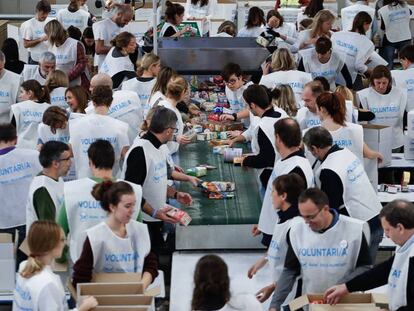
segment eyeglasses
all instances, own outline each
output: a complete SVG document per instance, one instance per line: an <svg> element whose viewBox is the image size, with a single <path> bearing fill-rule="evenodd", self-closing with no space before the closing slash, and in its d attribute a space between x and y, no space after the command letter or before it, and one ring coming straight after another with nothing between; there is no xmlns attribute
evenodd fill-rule
<svg viewBox="0 0 414 311"><path fill-rule="evenodd" d="M173 129L175 131L173 132L174 134L178 133L178 128L173 127L169 127L169 129Z"/></svg>
<svg viewBox="0 0 414 311"><path fill-rule="evenodd" d="M319 210L316 214L312 215L305 216L301 215L302 218L306 220L312 220L316 218L322 210L323 209Z"/></svg>
<svg viewBox="0 0 414 311"><path fill-rule="evenodd" d="M69 157L56 160L59 162L66 161L67 161L71 159L70 155Z"/></svg>
<svg viewBox="0 0 414 311"><path fill-rule="evenodd" d="M239 80L235 79L231 79L229 81L225 81L223 82L227 85L233 85Z"/></svg>

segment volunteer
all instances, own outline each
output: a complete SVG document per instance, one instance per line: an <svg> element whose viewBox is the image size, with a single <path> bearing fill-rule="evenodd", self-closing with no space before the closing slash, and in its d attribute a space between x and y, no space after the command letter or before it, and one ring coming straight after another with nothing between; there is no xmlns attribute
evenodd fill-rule
<svg viewBox="0 0 414 311"><path fill-rule="evenodd" d="M270 29L278 34L271 45L277 45L278 49L282 48L286 48L293 52L298 51L294 45L296 42L298 36L295 25L291 23L285 22L283 16L276 10L270 10L267 14L266 19L267 23L266 28L270 28Z"/></svg>
<svg viewBox="0 0 414 311"><path fill-rule="evenodd" d="M19 95L20 102L11 106L11 113L12 123L16 125L17 134L19 139L18 140L17 146L31 149L35 149L37 142L37 127L41 122L44 111L50 106L49 101L49 95L47 89L43 87L35 80L28 80L22 83L20 97Z"/></svg>
<svg viewBox="0 0 414 311"><path fill-rule="evenodd" d="M305 49L312 48L316 42L317 38L324 37L330 38L332 33L331 31L332 25L335 20L335 17L330 10L320 10L315 16L311 28L300 32L296 43L296 47L300 50Z"/></svg>
<svg viewBox="0 0 414 311"><path fill-rule="evenodd" d="M76 284L80 283L91 282L93 273L137 273L141 274L141 281L146 289L154 280L158 274L157 266L158 266L156 255L151 250L151 243L146 224L140 223L133 219L133 215L135 210L136 198L134 191L131 185L123 181L114 182L107 180L93 186L92 195L100 204L102 209L108 213L106 220L86 230L86 238L79 258L73 267L73 277L72 282L76 289Z"/></svg>
<svg viewBox="0 0 414 311"><path fill-rule="evenodd" d="M21 28L23 43L24 48L28 49L29 55L28 64L37 65L40 59L41 54L47 51L48 47L47 42L48 38L44 30L45 25L51 20L48 16L51 11L51 6L49 1L45 0L40 0L42 1L38 1L35 8L36 12L34 17L22 23Z"/></svg>
<svg viewBox="0 0 414 311"><path fill-rule="evenodd" d="M352 25L352 29L349 31L346 30L333 33L331 39L332 41L333 51L343 54L343 59L346 64L352 79L355 89L359 90L363 88L361 74L369 72L366 64L371 56L375 49L373 42L365 35L373 21L369 13L361 11L356 15Z"/></svg>
<svg viewBox="0 0 414 311"><path fill-rule="evenodd" d="M49 47L49 51L53 53L56 57L56 69L61 70L67 74L71 85L80 85L86 89L89 87L89 80L85 71L87 63L88 62L85 54L85 50L81 42L78 41L69 37L67 32L57 20L52 20L45 25L45 32L48 37Z"/></svg>
<svg viewBox="0 0 414 311"><path fill-rule="evenodd" d="M65 94L66 90L69 85L69 81L68 77L66 73L60 70L55 70L50 72L47 77L44 84L47 88L50 94L50 101L51 105L60 107L65 109L68 108L68 105L65 98Z"/></svg>
<svg viewBox="0 0 414 311"><path fill-rule="evenodd" d="M324 296L327 302L331 304L336 304L340 298L351 292L358 291L365 291L386 285L388 289L388 309L391 311L406 311L413 310L414 306L414 207L413 203L403 200L393 200L382 209L380 215L381 222L385 233L392 241L398 245L398 249L392 257L385 261L375 266L370 270L350 280L344 284L338 285L330 288L326 291Z"/></svg>
<svg viewBox="0 0 414 311"><path fill-rule="evenodd" d="M70 143L73 152L76 168L77 178L81 178L91 176L91 172L88 165L87 150L92 143L98 139L103 139L109 141L115 149L115 157L114 174L116 177L119 172L119 167L120 161L124 156L130 144L127 134L128 128L128 124L108 116L109 108L112 102L112 91L109 87L103 86L96 86L92 95L92 99L95 110L95 114L89 114L69 124L70 138Z"/></svg>
<svg viewBox="0 0 414 311"><path fill-rule="evenodd" d="M54 273L51 266L54 260L60 257L65 245L65 236L60 227L55 223L51 221L35 221L30 229L28 236L28 246L31 253L27 261L21 263L17 276L15 289L13 296L13 310L17 311L32 310L52 310L61 311L68 310L68 305L64 287L59 276ZM95 308L98 304L94 297L88 295L82 302L77 310L82 311L91 310Z"/></svg>
<svg viewBox="0 0 414 311"><path fill-rule="evenodd" d="M69 137L68 118L67 114L65 110L59 107L55 106L51 106L47 108L43 114L42 121L38 126L37 131L38 135L37 148L39 151L42 145L49 141L57 141L62 142L66 144L69 143Z"/></svg>
<svg viewBox="0 0 414 311"><path fill-rule="evenodd" d="M26 222L25 211L27 196L32 179L42 170L39 160L39 154L37 151L23 148L16 148L17 136L15 127L11 124L0 123L0 172L2 172L0 176L0 213L3 217L0 217L0 233L8 233L12 235L14 241L17 230L18 234L18 246L22 243L26 235L26 230L25 226ZM26 257L19 249L17 250L16 261L17 265ZM19 169L12 169L14 167Z"/></svg>
<svg viewBox="0 0 414 311"><path fill-rule="evenodd" d="M379 243L382 241L383 233L378 216L381 209L381 204L377 195L376 191L371 184L360 160L350 150L341 148L334 144L331 135L328 130L322 127L316 127L311 129L305 134L303 139L304 143L308 149L321 163L315 173L315 177L316 185L329 196L330 207L336 210L340 213L368 223L370 230L370 248L371 258L375 261Z"/></svg>
<svg viewBox="0 0 414 311"><path fill-rule="evenodd" d="M405 88L407 91L407 100L406 111L408 112L414 109L414 78L413 80L414 74L414 45L407 45L401 49L399 53L399 57L403 70L392 70L391 74L395 82L396 86L402 89Z"/></svg>
<svg viewBox="0 0 414 311"><path fill-rule="evenodd" d="M287 84L282 84L275 89L279 91L279 95L276 99L272 100L273 106L278 108L282 110L290 117L295 117L297 113L298 109L296 105L296 101L295 96L291 87Z"/></svg>
<svg viewBox="0 0 414 311"><path fill-rule="evenodd" d="M185 9L181 4L177 3L173 3L169 1L165 2L166 7L165 14L165 21L159 33L159 37L181 37L187 33L192 33L191 27L186 25L183 29L179 30L178 26L183 22Z"/></svg>
<svg viewBox="0 0 414 311"><path fill-rule="evenodd" d="M345 118L346 110L345 99L338 93L324 92L316 99L317 108L317 112L321 121L321 126L327 129L333 137L333 143L342 148L346 148L352 152L353 152L363 164L363 158L382 160L382 155L378 152L371 150L363 140L363 129L361 125L353 123L346 122Z"/></svg>
<svg viewBox="0 0 414 311"><path fill-rule="evenodd" d="M49 141L44 144L40 150L39 159L43 169L32 181L29 190L28 198L26 206L26 234L29 230L31 224L37 220L48 220L55 221L64 199L63 188L63 181L62 177L66 176L70 168L71 162L71 153L68 145L62 142L56 141Z"/></svg>
<svg viewBox="0 0 414 311"><path fill-rule="evenodd" d="M117 89L121 85L123 81L136 77L134 66L129 57L129 55L135 53L137 45L135 36L128 32L122 32L111 40L112 47L106 56L104 61L99 69L99 73L103 73L107 74L112 78L113 84L113 88Z"/></svg>
<svg viewBox="0 0 414 311"><path fill-rule="evenodd" d="M382 40L382 47L380 51L381 56L388 62L388 68L393 70L394 60L394 54L396 50L401 50L405 45L410 44L412 40L412 36L410 28L410 21L412 12L411 10L405 1L397 0L383 0L383 6L378 11L381 21L381 30L385 31Z"/></svg>
<svg viewBox="0 0 414 311"><path fill-rule="evenodd" d="M86 230L98 224L107 218L107 214L102 210L99 202L92 197L91 192L93 187L98 183L108 180L116 181L113 175L112 169L114 164L115 155L113 147L108 141L102 140L97 140L89 146L88 153L89 164L93 177L89 178L84 178L65 183L64 187L65 199L59 213L58 222L64 230L66 236L69 236L70 255L72 262L76 262L81 253L83 243L86 236ZM136 198L136 203L133 218L139 221L143 220L141 210L148 214L152 214L153 209L142 197L142 187L136 184L128 183L133 187ZM156 218L172 222L174 221L165 214L170 208L164 207L157 211Z"/></svg>
<svg viewBox="0 0 414 311"><path fill-rule="evenodd" d="M247 20L244 27L240 29L237 35L237 37L253 37L255 38L259 36L265 29L266 22L264 17L264 13L263 10L256 6L254 6L250 8L248 13Z"/></svg>
<svg viewBox="0 0 414 311"><path fill-rule="evenodd" d="M106 18L92 25L95 42L95 64L99 69L109 51L112 47L110 43L113 38L121 32L121 28L125 26L132 20L133 14L130 4L123 4L121 5L115 5L114 13L111 18Z"/></svg>
<svg viewBox="0 0 414 311"><path fill-rule="evenodd" d="M148 132L141 137L136 139L126 155L121 176L125 180L141 185L143 189L143 198L154 208L153 217L157 214L159 209L164 207L168 197L175 199L180 203L186 205L191 204L192 200L191 196L187 193L178 191L168 185L167 180L167 154L160 147L173 139L174 132L177 127L177 115L173 110L163 107L157 107L151 120ZM162 227L162 223L154 222L154 219L146 218L149 222L149 229L151 233L151 238L154 248L158 251L164 241L163 237L161 233Z"/></svg>
<svg viewBox="0 0 414 311"><path fill-rule="evenodd" d="M406 91L392 85L392 78L391 73L387 67L380 64L379 66L375 67L370 77L370 87L357 92L360 105L364 108L369 110L375 114L375 118L368 123L375 124L384 125L392 127L392 144L393 152L398 152L404 144L403 125L403 117L407 102L407 95Z"/></svg>
<svg viewBox="0 0 414 311"><path fill-rule="evenodd" d="M230 277L229 277L227 264L219 256L211 254L213 255L205 255L199 259L196 265L194 273L194 286L191 303L191 310L196 310L239 311L261 310L262 307L259 301L251 294L241 294L231 295L230 290Z"/></svg>
<svg viewBox="0 0 414 311"><path fill-rule="evenodd" d="M341 54L332 49L332 43L330 39L325 37L321 37L316 40L314 49L308 49L299 51L300 59L298 66L298 70L310 73L313 78L321 76L327 79L330 85L332 91L335 87L335 83L341 84L345 84L348 88L352 88L352 78L345 62ZM338 77L341 73L342 77Z"/></svg>
<svg viewBox="0 0 414 311"><path fill-rule="evenodd" d="M157 80L157 77L161 69L161 62L160 58L156 55L152 53L148 53L143 56L139 63L137 70L137 77L123 82L122 85L121 90L125 90L134 91L138 96L140 100L143 113L144 119L150 108L149 103L149 99L153 88Z"/></svg>
<svg viewBox="0 0 414 311"><path fill-rule="evenodd" d="M282 272L288 246L286 242L286 234L293 223L300 220L298 206L298 197L306 188L302 177L295 173L291 173L278 176L272 183L272 205L278 216L278 220L274 225L272 238L265 256L261 257L248 271L248 277L253 278L256 273L268 263L272 276L272 283L260 290L256 295L261 303L266 301L276 288L279 277Z"/></svg>
<svg viewBox="0 0 414 311"><path fill-rule="evenodd" d="M263 75L259 83L259 84L267 86L268 88L272 89L280 84L286 84L290 86L295 94L297 108L300 108L301 102L301 97L306 83L311 82L312 78L311 74L302 71L296 70L296 64L293 55L285 48L280 48L273 53L271 63L263 68Z"/></svg>
<svg viewBox="0 0 414 311"><path fill-rule="evenodd" d="M254 235L258 234L262 231L263 235L262 244L268 247L271 240L274 227L278 220L278 216L272 205L272 190L273 182L278 176L291 173L296 173L301 177L306 188L313 187L314 179L312 168L308 160L307 160L301 147L301 131L299 125L296 120L289 118L278 120L272 127L272 134L274 138L276 150L281 157L274 162L273 169L268 181L261 209L258 225L253 227L252 231Z"/></svg>
<svg viewBox="0 0 414 311"><path fill-rule="evenodd" d="M108 116L124 122L128 124L128 137L131 142L135 139L138 134L139 129L143 121L143 115L141 103L138 96L134 91L128 90L118 90L113 93L113 98L111 106L109 107ZM99 73L92 78L90 89L93 93L93 89L98 85L112 88L113 85L112 80L109 75L103 73ZM93 105L89 105L85 110L87 114L94 113Z"/></svg>
<svg viewBox="0 0 414 311"><path fill-rule="evenodd" d="M304 106L297 111L296 119L299 123L301 130L304 130L321 124L321 121L317 113L316 99L323 91L322 84L318 81L311 81L306 84L302 94L302 98Z"/></svg>
<svg viewBox="0 0 414 311"><path fill-rule="evenodd" d="M244 91L251 85L254 83L250 82L246 83L243 79L243 74L240 65L233 63L227 63L224 67L221 73L225 84L225 94L230 106L229 108L232 114L223 114L220 116L220 120L231 120L236 121L241 119L245 121L244 122L245 127L248 127L249 123L249 111L243 96Z"/></svg>
<svg viewBox="0 0 414 311"><path fill-rule="evenodd" d="M163 106L171 110L176 114L177 120L175 134L176 134L173 141L168 141L167 145L170 151L170 154L174 156L178 156L177 152L180 145L185 145L191 142L189 138L183 135L184 127L184 123L181 114L177 108L177 103L184 99L188 90L188 84L186 80L181 76L175 76L170 79L167 85L166 92L166 98L158 102L158 106ZM179 158L175 158L175 162L177 162Z"/></svg>
<svg viewBox="0 0 414 311"><path fill-rule="evenodd" d="M218 27L217 32L217 34L215 35L210 35L213 37L236 37L237 34L236 29L237 28L235 24L231 21L225 21Z"/></svg>
<svg viewBox="0 0 414 311"><path fill-rule="evenodd" d="M4 70L5 59L5 55L0 50L0 123L10 122L10 107L17 102L19 91L20 85L22 81L21 76L18 75L5 69Z"/></svg>
<svg viewBox="0 0 414 311"><path fill-rule="evenodd" d="M56 18L62 25L66 30L71 26L78 28L82 33L88 25L89 13L81 8L80 0L71 0L67 8L62 9L58 11Z"/></svg>
<svg viewBox="0 0 414 311"><path fill-rule="evenodd" d="M39 64L35 65L25 64L22 74L23 80L24 81L32 79L36 80L42 85L44 85L47 77L49 73L54 71L56 66L56 58L54 54L48 51L45 51L40 55L39 60Z"/></svg>
<svg viewBox="0 0 414 311"><path fill-rule="evenodd" d="M209 20L214 17L214 14L217 7L217 0L187 0L185 9L186 15L186 19L189 20L201 19L203 26L202 32L202 36L208 37L211 23L210 25Z"/></svg>
<svg viewBox="0 0 414 311"><path fill-rule="evenodd" d="M24 67L26 63L20 60L19 55L19 49L18 44L14 38L8 38L4 40L2 45L1 50L4 54L6 59L5 65L5 69L18 74L21 75L23 71Z"/></svg>
<svg viewBox="0 0 414 311"><path fill-rule="evenodd" d="M336 210L330 208L328 197L324 192L316 188L308 188L299 197L299 212L304 221L294 223L289 230L286 237L288 247L284 267L270 305L270 311L281 310L281 306L292 289L297 276L302 276L302 294L320 293L330 286L344 280L350 279L368 269L372 262L369 253L367 240L363 222L343 215L339 215Z"/></svg>
<svg viewBox="0 0 414 311"><path fill-rule="evenodd" d="M323 2L325 1L321 0L309 0L311 1L307 4L309 5L304 5L305 7L303 14L307 17L311 18L311 19L315 17L319 11L324 10Z"/></svg>
<svg viewBox="0 0 414 311"><path fill-rule="evenodd" d="M378 30L378 25L377 21L375 17L375 9L369 6L369 0L361 0L354 3L341 9L341 15L342 31L350 31L353 27L354 20L358 13L362 12L366 12L371 18L371 22L368 29L365 31L365 35L371 40Z"/></svg>
<svg viewBox="0 0 414 311"><path fill-rule="evenodd" d="M65 91L65 99L68 106L67 111L71 115L71 119L73 114L79 115L83 115L86 113L85 110L87 108L88 102L88 94L82 87L78 86L71 86L73 87L68 87Z"/></svg>
<svg viewBox="0 0 414 311"><path fill-rule="evenodd" d="M166 87L171 78L177 74L172 68L168 67L162 67L157 76L156 81L151 91L151 94L148 100L149 106L150 109L158 105L158 102L164 99L165 99L165 95L167 91Z"/></svg>

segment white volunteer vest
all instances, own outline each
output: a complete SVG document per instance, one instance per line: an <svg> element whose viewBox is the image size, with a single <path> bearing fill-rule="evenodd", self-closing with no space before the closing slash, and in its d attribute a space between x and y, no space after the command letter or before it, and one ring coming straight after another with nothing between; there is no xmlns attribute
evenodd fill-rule
<svg viewBox="0 0 414 311"><path fill-rule="evenodd" d="M91 245L94 262L94 273L126 273L131 272L138 273L142 273L145 257L150 253L151 245L147 225L131 219L126 225L127 237L123 238L118 237L108 226L105 221L87 230L87 235Z"/></svg>
<svg viewBox="0 0 414 311"><path fill-rule="evenodd" d="M184 122L183 122L181 114L178 109L171 104L167 99L163 100L161 100L157 105L162 106L171 110L175 113L177 118L176 127L178 130L176 134L179 135L183 135L184 127ZM171 154L173 154L177 152L179 148L179 143L174 141L170 141L166 142Z"/></svg>
<svg viewBox="0 0 414 311"><path fill-rule="evenodd" d="M81 30L82 34L84 30L88 25L88 23L89 13L81 9L80 9L75 12L71 12L66 8L59 11L56 18L62 25L65 29L70 28L68 27L73 26Z"/></svg>
<svg viewBox="0 0 414 311"><path fill-rule="evenodd" d="M138 96L141 104L141 106L143 113L143 118L145 118L147 114L150 109L149 101L151 94L152 89L156 82L156 78L151 79L153 80L147 81L140 81L136 78L134 78L123 82L121 89L124 90L134 91Z"/></svg>
<svg viewBox="0 0 414 311"><path fill-rule="evenodd" d="M242 134L244 137L246 141L252 141L253 136L255 129L257 126L260 120L260 117L254 116L249 110L249 126ZM257 150L253 150L252 149L253 153L257 153L259 151Z"/></svg>
<svg viewBox="0 0 414 311"><path fill-rule="evenodd" d="M391 73L397 87L401 89L406 89L407 93L407 98L406 111L408 112L414 109L414 68L409 68L405 70L392 70Z"/></svg>
<svg viewBox="0 0 414 311"><path fill-rule="evenodd" d="M375 190L373 188L364 169L363 163L348 149L344 149L329 154L325 160L321 164L315 173L315 178L317 186L320 188L321 184L320 179L320 174L323 169L329 169L335 172L341 180L343 187L343 199L345 207L350 217L364 221L368 221L378 215L382 207Z"/></svg>
<svg viewBox="0 0 414 311"><path fill-rule="evenodd" d="M59 304L57 311L64 311L68 310L68 306L64 289L59 276L53 272L50 266L45 266L42 271L29 278L24 278L17 272L16 283L13 298L13 311L39 311L40 302L44 307L45 303L39 300L43 297L53 295L53 302ZM27 263L27 261L24 261L20 264L19 271L22 271ZM54 289L52 293L49 292L51 287L51 285ZM48 291L49 295L45 294L45 291Z"/></svg>
<svg viewBox="0 0 414 311"><path fill-rule="evenodd" d="M341 18L342 28L344 31L348 31L352 29L353 22L355 17L359 12L363 11L368 13L371 17L373 21L373 22L377 22L375 17L375 9L367 5L356 3L356 4L345 7L341 9ZM370 39L372 35L372 23L371 26L366 35Z"/></svg>
<svg viewBox="0 0 414 311"><path fill-rule="evenodd" d="M306 129L321 125L321 121L319 117L316 113L312 113L307 107L303 107L298 110L296 117L296 119L298 122L302 131Z"/></svg>
<svg viewBox="0 0 414 311"><path fill-rule="evenodd" d="M115 76L118 73L124 71L130 71L134 72L134 66L131 61L128 55L120 57L113 57L112 55L114 51L115 47L112 47L106 56L104 61L99 69L99 73L103 73L107 74L111 77Z"/></svg>
<svg viewBox="0 0 414 311"><path fill-rule="evenodd" d="M27 235L31 225L35 221L39 220L36 213L33 202L34 194L39 188L45 187L53 202L55 207L55 214L57 218L61 206L64 200L63 185L64 183L62 177L57 181L45 175L37 176L33 179L29 189L29 193L26 208L26 233Z"/></svg>
<svg viewBox="0 0 414 311"><path fill-rule="evenodd" d="M21 77L18 75L3 68L4 73L2 78L0 74L0 123L10 123L10 107L17 102L18 97L18 93L20 88Z"/></svg>
<svg viewBox="0 0 414 311"><path fill-rule="evenodd" d="M120 33L121 29L117 24L112 21L110 17L108 18L104 18L100 21L93 24L92 26L95 40L100 40L104 41L104 46L111 46L110 42L114 37ZM95 64L99 69L103 62L107 54L100 54L102 55L95 54L95 58L94 60Z"/></svg>
<svg viewBox="0 0 414 311"><path fill-rule="evenodd" d="M45 84L46 78L45 78L41 75L39 70L40 70L38 65L35 65L25 64L24 67L22 74L22 78L24 82L25 81L33 79L39 82L42 86Z"/></svg>
<svg viewBox="0 0 414 311"><path fill-rule="evenodd" d="M358 73L363 73L367 70L367 66L365 64L373 53L375 48L373 42L369 38L365 36L355 32L345 31L341 31L333 33L331 38L333 50L334 51L342 55L343 59L346 64L353 81L354 82Z"/></svg>
<svg viewBox="0 0 414 311"><path fill-rule="evenodd" d="M67 88L65 87L60 87L53 89L53 90L50 94L50 103L51 105L58 106L64 109L68 109L70 107L69 106L66 101L65 94Z"/></svg>
<svg viewBox="0 0 414 311"><path fill-rule="evenodd" d="M40 38L44 36L45 34L44 30L44 26L52 19L48 17L43 21L41 22L34 17L29 20L25 21L20 27L20 31L22 39L31 40L35 40ZM48 50L48 41L42 41L42 42L32 47L28 48L31 58L35 61L39 61L42 53Z"/></svg>
<svg viewBox="0 0 414 311"><path fill-rule="evenodd" d="M352 152L357 156L359 160L363 163L363 130L362 125L345 122L346 126L342 126L342 127L334 131L329 131L331 134L333 139L333 143L337 145L342 148L346 148Z"/></svg>
<svg viewBox="0 0 414 311"><path fill-rule="evenodd" d="M58 47L54 45L49 47L49 51L55 55L56 59L56 68L68 74L71 69L76 65L77 59L77 45L79 41L68 37L62 45ZM76 79L70 82L71 85L80 85L81 81L80 76Z"/></svg>
<svg viewBox="0 0 414 311"><path fill-rule="evenodd" d="M289 235L292 247L301 265L301 274L303 282L302 288L302 292L307 293L322 293L328 288L338 283L341 279L355 270L357 261L361 246L363 230L363 222L343 215L339 215L339 220L333 227L322 233L312 231L308 225L303 222L292 225Z"/></svg>
<svg viewBox="0 0 414 311"><path fill-rule="evenodd" d="M73 122L69 122L70 140L74 156L77 173L77 178L90 177L92 176L89 166L87 151L91 144L97 140L101 139L109 141L113 147L115 152L115 161L113 169L114 175L115 177L119 172L119 163L122 148L130 145L127 134L128 129L128 125L125 123L108 116L94 114L90 114L82 118L78 118Z"/></svg>
<svg viewBox="0 0 414 311"><path fill-rule="evenodd" d="M65 183L64 188L64 195L65 205L69 229L69 240L70 254L72 262L76 262L80 255L82 250L83 244L86 238L86 230L98 224L107 219L107 212L101 208L100 202L94 199L91 193L93 188L97 183L96 181L90 178L84 178ZM136 197L136 204L134 213L132 219L137 219L140 209L142 198L142 190L141 186L128 182L132 186Z"/></svg>
<svg viewBox="0 0 414 311"><path fill-rule="evenodd" d="M168 22L165 22L162 27L160 33L159 37L164 37L165 35L166 30L170 27L171 27L176 31L174 32L178 32L179 30L176 26Z"/></svg>
<svg viewBox="0 0 414 311"><path fill-rule="evenodd" d="M392 311L398 310L401 307L407 306L408 299L407 294L407 289L409 266L409 262L412 257L414 257L414 239L412 235L411 237L404 246L400 248L396 251L393 263L390 272L388 280L388 289L389 309Z"/></svg>
<svg viewBox="0 0 414 311"><path fill-rule="evenodd" d="M259 84L263 85L271 89L278 86L286 84L290 86L294 92L297 106L298 107L300 106L301 98L302 93L306 83L312 81L312 77L310 73L300 71L296 70L289 70L287 71L278 71L262 76Z"/></svg>
<svg viewBox="0 0 414 311"><path fill-rule="evenodd" d="M310 73L313 78L320 76L325 77L328 81L330 85L332 91L335 87L335 83L336 79L340 74L342 68L344 64L344 61L340 55L333 51L330 58L328 62L323 64L318 60L316 52L314 48L310 49L300 50L299 53L303 60L303 64L306 72Z"/></svg>
<svg viewBox="0 0 414 311"><path fill-rule="evenodd" d="M0 222L0 229L9 228L26 224L25 209L27 197L31 181L42 169L38 159L39 153L34 150L19 148L17 148L5 154L0 156L0 209L1 213Z"/></svg>
<svg viewBox="0 0 414 311"><path fill-rule="evenodd" d="M241 28L237 34L237 37L252 37L257 38L265 29L265 27L263 26L256 26L249 28L248 29L245 25L242 29Z"/></svg>
<svg viewBox="0 0 414 311"><path fill-rule="evenodd" d="M18 137L17 146L25 148L34 149L36 148L38 139L37 130L38 125L42 122L43 114L46 109L51 105L47 103L38 103L30 100L26 100L26 101L15 104L11 106L12 114L14 115L16 123L16 129Z"/></svg>
<svg viewBox="0 0 414 311"><path fill-rule="evenodd" d="M210 1L205 5L200 7L200 2L195 5L190 2L190 4L186 6L186 11L187 15L197 19L207 18L209 14L209 6L212 5ZM207 34L209 31L209 27L210 23L209 23L208 19L206 19L203 24L203 28L199 30L202 31L202 35Z"/></svg>
<svg viewBox="0 0 414 311"><path fill-rule="evenodd" d="M399 4L395 6L393 5L388 5L384 6L378 10L378 12L384 22L385 26L385 34L389 42L393 43L407 40L411 40L410 21L410 8L406 5L403 6Z"/></svg>
<svg viewBox="0 0 414 311"><path fill-rule="evenodd" d="M156 91L155 93L151 95L148 102L149 106L150 109L157 105L162 100L166 100L166 99L165 95L160 92L162 91Z"/></svg>
<svg viewBox="0 0 414 311"><path fill-rule="evenodd" d="M357 92L357 94L362 106L375 114L375 119L374 119L368 123L373 124L386 125L392 127L393 137L393 143L392 148L398 148L404 145L403 126L403 116L407 101L407 96L405 91L393 86L391 90L388 94L380 94L370 87Z"/></svg>
<svg viewBox="0 0 414 311"><path fill-rule="evenodd" d="M253 84L252 82L248 82L241 87L235 91L230 90L226 85L225 89L225 93L228 101L230 105L229 109L233 112L231 113L236 113L242 110L247 108L247 104L244 99L243 97L243 93L248 87L249 86Z"/></svg>
<svg viewBox="0 0 414 311"><path fill-rule="evenodd" d="M156 210L165 206L167 199L167 161L165 152L154 147L154 146L149 140L137 138L127 153L125 159L121 176L124 178L126 170L126 164L130 153L134 148L139 147L143 148L146 164L147 175L142 187L144 199ZM143 214L144 220L147 220Z"/></svg>
<svg viewBox="0 0 414 311"><path fill-rule="evenodd" d="M279 160L275 161L275 164L267 185L265 195L263 201L258 224L259 230L267 234L272 234L275 225L278 221L278 216L273 206L271 193L272 191L273 181L279 176L283 175L288 174L294 169L298 167L302 170L306 178L306 183L308 188L313 186L314 181L314 177L313 173L312 168L309 162L306 158L299 156L293 156L284 160Z"/></svg>

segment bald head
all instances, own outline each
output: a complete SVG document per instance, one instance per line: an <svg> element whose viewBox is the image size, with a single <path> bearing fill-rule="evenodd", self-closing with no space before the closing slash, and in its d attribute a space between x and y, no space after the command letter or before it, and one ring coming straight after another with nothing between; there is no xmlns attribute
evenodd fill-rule
<svg viewBox="0 0 414 311"><path fill-rule="evenodd" d="M90 92L93 93L94 88L98 86L106 86L111 88L112 89L113 88L113 84L112 80L110 76L104 73L98 73L91 79L90 84Z"/></svg>

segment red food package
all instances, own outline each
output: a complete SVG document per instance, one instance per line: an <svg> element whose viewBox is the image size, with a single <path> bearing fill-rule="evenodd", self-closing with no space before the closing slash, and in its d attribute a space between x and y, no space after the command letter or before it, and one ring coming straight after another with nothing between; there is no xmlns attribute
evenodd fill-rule
<svg viewBox="0 0 414 311"><path fill-rule="evenodd" d="M208 120L215 121L219 121L219 115L217 114L211 114L208 116Z"/></svg>
<svg viewBox="0 0 414 311"><path fill-rule="evenodd" d="M185 225L183 226L188 226L192 219L187 213L181 210L176 208L172 208L171 210L167 212L167 215L175 219L181 223L179 224Z"/></svg>

